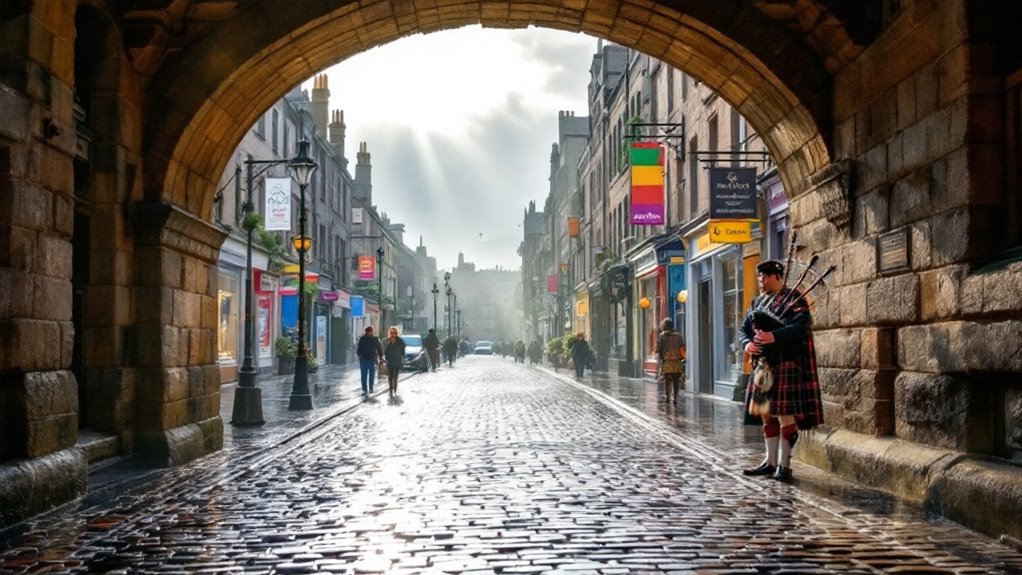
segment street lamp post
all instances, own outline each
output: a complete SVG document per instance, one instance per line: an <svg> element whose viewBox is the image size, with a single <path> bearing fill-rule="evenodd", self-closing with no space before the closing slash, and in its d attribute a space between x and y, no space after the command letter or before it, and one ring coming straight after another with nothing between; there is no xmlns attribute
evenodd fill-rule
<svg viewBox="0 0 1022 575"><path fill-rule="evenodd" d="M255 223L249 216L255 211L252 201L253 173L253 165L257 163L278 164L281 160L261 161L247 160L246 164L247 170L247 188L246 199L243 209L243 227L247 233L246 256L246 274L244 324L244 354L243 361L238 373L238 385L235 392L231 424L242 426L252 426L264 424L261 401L261 389L256 386L256 372L252 354L253 326L254 273L252 262L252 240ZM240 170L235 175L240 178Z"/></svg>
<svg viewBox="0 0 1022 575"><path fill-rule="evenodd" d="M450 317L450 297L452 293L449 283L451 276L451 272L444 272L444 290L447 297L447 305L445 309L445 324L448 336L452 336Z"/></svg>
<svg viewBox="0 0 1022 575"><path fill-rule="evenodd" d="M433 327L435 333L437 329L437 298L439 291L437 284L434 281L431 292L433 296L433 321Z"/></svg>
<svg viewBox="0 0 1022 575"><path fill-rule="evenodd" d="M456 326L459 340L461 336L461 312L462 312L461 308L456 308Z"/></svg>
<svg viewBox="0 0 1022 575"><path fill-rule="evenodd" d="M315 161L308 156L309 142L304 139L298 143L298 155L288 162L288 166L299 185L300 193L299 236L292 239L299 255L298 316L298 344L295 362L295 372L293 386L288 409L297 410L313 409L312 397L308 385L308 350L305 344L305 257L311 246L311 239L306 236L306 223L305 192L312 175L318 167Z"/></svg>
<svg viewBox="0 0 1022 575"><path fill-rule="evenodd" d="M383 259L385 253L383 247L378 247L375 253L377 262L378 284L378 296L380 311L380 321L381 323L379 333L384 333L384 323L383 282Z"/></svg>

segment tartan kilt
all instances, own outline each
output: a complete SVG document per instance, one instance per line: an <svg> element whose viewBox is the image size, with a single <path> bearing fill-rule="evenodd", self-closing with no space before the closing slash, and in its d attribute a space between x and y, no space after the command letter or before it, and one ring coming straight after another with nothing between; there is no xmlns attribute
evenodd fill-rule
<svg viewBox="0 0 1022 575"><path fill-rule="evenodd" d="M771 401L771 414L775 416L782 415L801 415L803 402L802 393L803 386L801 361L785 360L774 367L774 385L767 394Z"/></svg>

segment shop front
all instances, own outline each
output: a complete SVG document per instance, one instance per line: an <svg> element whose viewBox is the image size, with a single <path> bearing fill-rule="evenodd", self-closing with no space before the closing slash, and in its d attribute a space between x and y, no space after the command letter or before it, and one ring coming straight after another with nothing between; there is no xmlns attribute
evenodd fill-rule
<svg viewBox="0 0 1022 575"><path fill-rule="evenodd" d="M688 288L685 296L687 311L685 319L688 338L688 375L695 391L732 399L743 382L744 354L738 343L738 331L744 319L746 303L747 276L754 278L754 262L750 273L745 260L743 244L723 244L710 241L706 226L701 226L689 237Z"/></svg>
<svg viewBox="0 0 1022 575"><path fill-rule="evenodd" d="M330 358L329 363L339 365L347 363L350 359L350 354L352 337L351 328L351 304L352 294L344 290L336 289L337 298L333 303L330 327Z"/></svg>
<svg viewBox="0 0 1022 575"><path fill-rule="evenodd" d="M256 303L255 316L255 363L259 373L269 373L273 371L274 350L273 344L278 334L274 329L277 306L277 291L279 283L279 277L266 271L258 269L254 270L255 278L254 282Z"/></svg>

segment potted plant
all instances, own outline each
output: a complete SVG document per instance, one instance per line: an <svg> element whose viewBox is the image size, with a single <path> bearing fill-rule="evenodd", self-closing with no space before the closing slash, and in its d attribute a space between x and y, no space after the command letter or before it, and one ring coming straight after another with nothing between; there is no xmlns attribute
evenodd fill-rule
<svg viewBox="0 0 1022 575"><path fill-rule="evenodd" d="M281 375L294 373L294 363L297 351L297 345L295 341L289 337L285 336L280 336L275 341L275 349L277 360L277 374Z"/></svg>

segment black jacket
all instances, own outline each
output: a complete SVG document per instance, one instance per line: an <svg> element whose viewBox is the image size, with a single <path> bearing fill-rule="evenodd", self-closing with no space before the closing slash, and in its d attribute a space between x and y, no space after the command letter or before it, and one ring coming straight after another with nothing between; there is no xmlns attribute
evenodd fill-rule
<svg viewBox="0 0 1022 575"><path fill-rule="evenodd" d="M376 360L383 358L383 348L380 339L375 336L362 335L357 342L356 354L359 359Z"/></svg>

